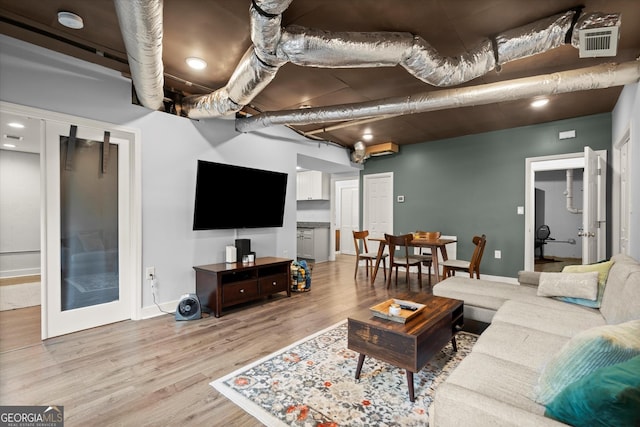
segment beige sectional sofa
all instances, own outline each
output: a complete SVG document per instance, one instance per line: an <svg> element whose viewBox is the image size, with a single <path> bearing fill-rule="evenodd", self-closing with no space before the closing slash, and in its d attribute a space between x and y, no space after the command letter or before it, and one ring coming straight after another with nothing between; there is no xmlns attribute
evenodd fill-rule
<svg viewBox="0 0 640 427"><path fill-rule="evenodd" d="M465 358L437 390L429 411L431 427L462 426L557 426L565 424L545 416L545 406L537 402L541 376L549 361L560 356L570 345L573 338L606 325L624 325L630 321L640 319L640 263L624 255L613 256L599 308L589 308L548 297L538 296L537 282L541 273L522 273L519 277L520 285L457 277L448 278L434 286L434 295L464 300L465 306L465 318L491 323L479 338L470 355ZM635 328L640 322L631 322Z"/></svg>

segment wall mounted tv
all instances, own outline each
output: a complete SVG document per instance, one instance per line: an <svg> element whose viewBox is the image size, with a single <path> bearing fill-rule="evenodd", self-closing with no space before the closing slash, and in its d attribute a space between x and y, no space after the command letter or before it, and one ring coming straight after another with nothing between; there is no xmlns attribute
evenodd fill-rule
<svg viewBox="0 0 640 427"><path fill-rule="evenodd" d="M250 168L198 160L196 184L193 230L282 227L285 204L287 181L288 175L284 173Z"/></svg>

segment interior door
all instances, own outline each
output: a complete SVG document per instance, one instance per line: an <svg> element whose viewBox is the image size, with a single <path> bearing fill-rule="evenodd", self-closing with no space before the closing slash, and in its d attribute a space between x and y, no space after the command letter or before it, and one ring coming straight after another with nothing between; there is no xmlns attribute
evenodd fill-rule
<svg viewBox="0 0 640 427"><path fill-rule="evenodd" d="M45 212L44 255L43 339L131 318L131 280L122 280L130 276L130 251L128 235L130 228L130 187L129 146L133 140L113 137L103 129L95 129L51 121L45 123L44 166Z"/></svg>
<svg viewBox="0 0 640 427"><path fill-rule="evenodd" d="M353 242L353 231L357 231L359 227L359 218L358 181L354 180L349 186L340 186L340 194L340 252L343 254L355 255L355 248Z"/></svg>
<svg viewBox="0 0 640 427"><path fill-rule="evenodd" d="M606 229L605 225L606 215L605 195L606 159L594 151L589 147L585 147L584 152L584 158L585 162L583 178L584 193L583 196L583 229L579 234L582 239L582 252L583 264L593 263L605 258L606 248Z"/></svg>
<svg viewBox="0 0 640 427"><path fill-rule="evenodd" d="M365 175L363 179L363 229L369 230L371 237L384 237L385 233L393 233L393 173L375 174ZM378 245L371 241L369 251L377 251Z"/></svg>

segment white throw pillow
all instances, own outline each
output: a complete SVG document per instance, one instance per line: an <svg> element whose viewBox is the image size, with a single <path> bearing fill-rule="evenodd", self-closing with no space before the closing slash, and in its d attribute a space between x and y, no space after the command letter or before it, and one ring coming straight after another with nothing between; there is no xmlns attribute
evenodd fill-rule
<svg viewBox="0 0 640 427"><path fill-rule="evenodd" d="M590 272L570 273L561 273L541 272L537 294L538 296L555 297L566 297L581 298L596 301L598 293L598 272L594 271Z"/></svg>

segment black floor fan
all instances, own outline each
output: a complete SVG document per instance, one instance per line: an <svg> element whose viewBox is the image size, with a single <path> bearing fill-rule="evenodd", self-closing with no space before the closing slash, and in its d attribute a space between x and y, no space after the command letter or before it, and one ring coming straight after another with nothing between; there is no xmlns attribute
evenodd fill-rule
<svg viewBox="0 0 640 427"><path fill-rule="evenodd" d="M191 294L184 294L181 298L176 309L175 316L177 320L194 320L202 318L201 310L200 302L196 294L189 293Z"/></svg>

